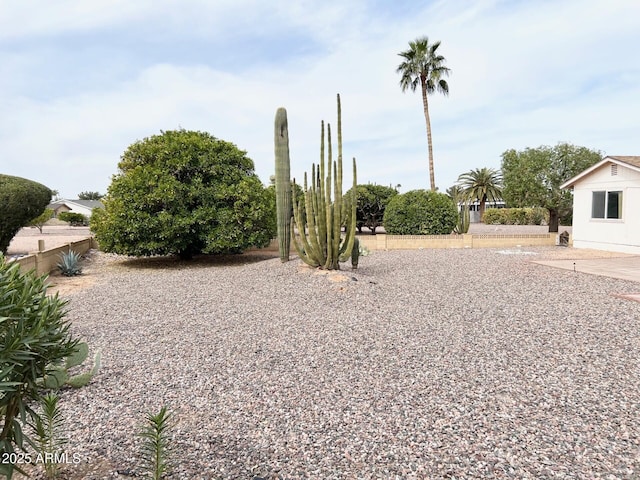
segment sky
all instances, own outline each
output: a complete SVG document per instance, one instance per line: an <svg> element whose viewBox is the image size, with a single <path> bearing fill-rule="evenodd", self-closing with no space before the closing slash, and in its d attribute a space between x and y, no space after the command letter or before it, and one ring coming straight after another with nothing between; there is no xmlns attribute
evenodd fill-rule
<svg viewBox="0 0 640 480"><path fill-rule="evenodd" d="M122 155L129 145L144 138L179 128L202 131L235 144L254 161L256 173L266 185L274 171L274 115L279 106L288 109L292 176L299 180L319 160L321 120L336 125L336 93L341 95L345 163L356 157L358 182L400 186L400 192L429 187L426 128L420 92L402 92L396 70L410 41L422 36L442 43L439 49L451 71L448 96L434 95L429 99L433 138L436 185L441 192L455 184L460 174L482 167L500 169L502 152L567 142L601 151L605 155L640 155L640 0L299 0L295 2L251 0L0 0L0 173L32 179L58 191L61 198L74 199L82 191L106 192ZM345 168L344 191L351 185L350 168Z"/></svg>

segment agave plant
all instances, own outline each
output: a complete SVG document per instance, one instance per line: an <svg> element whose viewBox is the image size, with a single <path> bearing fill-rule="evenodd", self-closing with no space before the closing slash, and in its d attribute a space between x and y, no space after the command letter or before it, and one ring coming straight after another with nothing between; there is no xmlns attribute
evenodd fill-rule
<svg viewBox="0 0 640 480"><path fill-rule="evenodd" d="M75 276L81 274L82 270L79 264L80 256L79 254L72 250L68 250L70 252L61 254L61 262L57 265L61 272L65 276Z"/></svg>

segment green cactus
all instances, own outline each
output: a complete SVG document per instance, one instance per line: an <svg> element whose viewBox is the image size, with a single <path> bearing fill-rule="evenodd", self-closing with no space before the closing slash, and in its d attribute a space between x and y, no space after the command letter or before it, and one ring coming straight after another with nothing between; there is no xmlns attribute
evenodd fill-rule
<svg viewBox="0 0 640 480"><path fill-rule="evenodd" d="M353 270L357 269L360 253L360 243L358 238L356 237L354 240L354 244L351 253L351 260L352 268Z"/></svg>
<svg viewBox="0 0 640 480"><path fill-rule="evenodd" d="M337 99L338 123L338 152L337 161L332 160L331 126L327 123L327 138L328 162L325 177L325 135L324 122L321 122L321 144L319 165L312 164L311 182L308 184L306 171L304 177L304 200L294 204L294 217L290 224L291 236L295 250L301 259L310 266L331 270L339 270L339 262L345 262L352 253L355 237L357 196L344 196L345 201L349 202L348 208L342 208L343 199L342 188L342 136L340 95ZM353 162L353 191L356 191L356 161L354 157ZM300 236L295 235L296 226ZM345 230L344 238L342 235L343 226ZM333 200L331 191L333 186Z"/></svg>
<svg viewBox="0 0 640 480"><path fill-rule="evenodd" d="M469 207L468 203L464 203L458 217L458 222L453 232L459 234L467 234L470 226L470 214Z"/></svg>
<svg viewBox="0 0 640 480"><path fill-rule="evenodd" d="M49 389L59 389L66 385L75 388L83 387L89 383L100 367L101 353L97 352L94 358L94 365L90 371L80 374L72 376L69 374L69 370L82 364L88 356L88 345L84 342L80 342L73 354L67 358L64 365L60 365L53 367L50 371L44 378L42 382L43 387Z"/></svg>
<svg viewBox="0 0 640 480"><path fill-rule="evenodd" d="M280 258L283 263L289 260L290 244L291 235L289 226L292 214L292 196L290 176L290 167L289 144L287 114L286 109L280 107L276 113L274 128L275 160L275 178L276 198L277 220L277 232L279 247Z"/></svg>

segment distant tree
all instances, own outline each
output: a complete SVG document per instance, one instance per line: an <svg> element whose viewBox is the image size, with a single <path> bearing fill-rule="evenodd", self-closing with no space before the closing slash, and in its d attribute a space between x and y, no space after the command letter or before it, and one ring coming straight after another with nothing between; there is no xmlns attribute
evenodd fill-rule
<svg viewBox="0 0 640 480"><path fill-rule="evenodd" d="M83 191L85 192L80 192L78 195L78 199L83 200L100 200L102 199L104 195L96 191Z"/></svg>
<svg viewBox="0 0 640 480"><path fill-rule="evenodd" d="M41 214L50 202L52 193L50 189L39 183L27 179L0 174L0 252L5 253L12 239L19 230Z"/></svg>
<svg viewBox="0 0 640 480"><path fill-rule="evenodd" d="M167 255L174 254L186 259L198 254L238 253L252 246L265 247L275 235L276 217L270 196L255 173L253 161L234 145L203 132L178 130L164 132L134 143L125 151L118 166L119 171L114 177L104 200L105 209L94 209L90 224L103 251L136 256Z"/></svg>
<svg viewBox="0 0 640 480"><path fill-rule="evenodd" d="M527 148L521 152L511 149L506 151L502 154L503 194L505 202L512 207L543 207L549 211L549 232L558 232L559 218L568 215L572 210L572 195L570 191L560 189L561 184L601 160L603 156L602 152L566 143L560 143L555 146L541 146L537 148Z"/></svg>
<svg viewBox="0 0 640 480"><path fill-rule="evenodd" d="M470 202L479 201L479 209L480 221L482 221L487 201L493 202L502 200L502 179L499 171L489 168L484 167L479 169L474 169L459 176L458 181L463 198Z"/></svg>
<svg viewBox="0 0 640 480"><path fill-rule="evenodd" d="M29 226L33 226L38 228L39 231L42 235L43 231L43 227L46 222L52 218L54 214L54 209L46 208L43 213L29 222Z"/></svg>
<svg viewBox="0 0 640 480"><path fill-rule="evenodd" d="M356 226L361 234L362 228L366 227L370 230L371 234L375 234L378 227L383 225L384 212L389 202L394 196L398 195L397 189L390 187L379 185L367 184L357 185L357 197ZM352 188L345 195L352 195Z"/></svg>
<svg viewBox="0 0 640 480"><path fill-rule="evenodd" d="M450 198L445 194L428 190L419 189L394 196L386 207L384 218L384 227L387 234L408 235L429 235L450 234L456 226L458 221L458 211L456 206Z"/></svg>
<svg viewBox="0 0 640 480"><path fill-rule="evenodd" d="M59 195L59 191L57 190L51 190L52 194L52 201L56 201L60 199Z"/></svg>
<svg viewBox="0 0 640 480"><path fill-rule="evenodd" d="M401 74L400 85L404 93L409 87L413 92L420 85L421 89L424 113L426 124L428 145L430 184L431 191L436 191L434 168L432 134L429 111L428 96L438 92L448 96L449 90L448 83L442 78L449 75L450 69L445 66L446 59L438 53L440 40L430 44L428 39L425 35L409 43L409 49L398 54L404 59L396 71Z"/></svg>

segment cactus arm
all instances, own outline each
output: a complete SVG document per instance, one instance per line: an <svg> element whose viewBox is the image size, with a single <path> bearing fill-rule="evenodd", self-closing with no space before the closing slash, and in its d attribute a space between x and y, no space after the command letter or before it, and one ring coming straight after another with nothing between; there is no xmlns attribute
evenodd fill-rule
<svg viewBox="0 0 640 480"><path fill-rule="evenodd" d="M352 194L350 199L351 203L350 216L346 217L351 221L345 226L345 238L343 246L343 250L341 256L340 261L346 261L351 252L354 247L356 224L357 196ZM353 161L353 177L352 192L355 192L357 188L357 175L356 160L354 156Z"/></svg>

